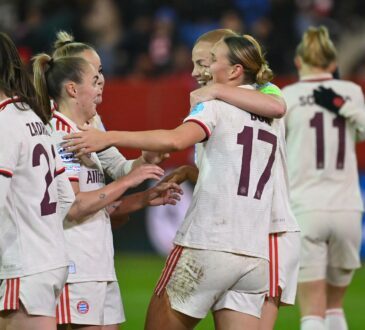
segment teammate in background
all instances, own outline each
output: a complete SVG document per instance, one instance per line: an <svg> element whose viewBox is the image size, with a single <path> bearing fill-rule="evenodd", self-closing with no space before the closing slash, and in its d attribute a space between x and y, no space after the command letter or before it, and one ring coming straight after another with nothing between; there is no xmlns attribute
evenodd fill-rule
<svg viewBox="0 0 365 330"><path fill-rule="evenodd" d="M320 329L343 330L348 328L343 310L343 301L347 287L351 282L355 269L360 266L359 252L361 237L361 217L363 209L359 184L355 148L357 129L351 120L347 120L328 110L328 106L319 105L314 102L317 93L324 89L331 89L337 94L342 95L341 99L333 98L333 105L340 109L344 100L347 109L357 109L358 113L364 111L364 99L360 86L353 83L333 78L332 73L336 66L336 50L325 27L321 26L317 28L311 27L304 33L296 52L295 63L300 77L300 81L285 88L283 92L288 108L286 119L289 177L291 193L291 205L301 228L302 238L302 247L299 276L298 295L301 312L301 330Z"/></svg>
<svg viewBox="0 0 365 330"><path fill-rule="evenodd" d="M64 231L66 239L66 248L69 258L69 273L66 284L61 295L57 313L58 324L66 324L59 328L66 328L69 323L72 329L118 329L118 324L124 321L124 313L117 280L114 269L112 233L109 216L104 208L120 198L122 194L129 188L138 185L146 179L160 179L164 171L155 165L143 165L133 170L128 174L105 186L103 173L101 165L95 152L78 160L73 153L67 152L63 147L62 135L77 130L76 125L82 125L94 117L96 113L96 101L101 92L98 82L99 74L90 63L79 57L66 57L53 59L44 53L36 57L34 63L34 74L35 86L42 100L43 107L50 112L50 96L57 104L57 111L53 112L52 124L54 128L53 135L57 141L57 151L60 155L66 168L66 172L76 195L76 213L70 212L64 223ZM178 190L177 185L165 187Z"/></svg>
<svg viewBox="0 0 365 330"><path fill-rule="evenodd" d="M14 44L6 34L0 32L0 203L0 217L1 221L0 238L0 330L16 329L31 330L56 330L55 308L57 300L67 278L67 260L62 223L63 217L68 211L74 199L74 195L54 146L47 126L51 117L51 113L47 113L38 102L35 89L24 67Z"/></svg>
<svg viewBox="0 0 365 330"><path fill-rule="evenodd" d="M286 161L285 125L283 120L275 119L273 124L277 125L279 142L276 158L277 162L275 178L274 198L269 239L270 253L270 290L264 305L260 322L260 329L273 329L280 304L291 305L295 304L295 299L299 266L300 239L299 228L289 204L289 188ZM285 112L285 103L282 98L280 88L270 83L263 85L257 85L256 89L260 91L250 90L209 82L210 50L222 37L232 35L232 31L222 29L208 32L202 35L194 45L192 57L194 66L192 75L203 88L191 92L191 99L192 105L198 102L214 99L216 95L224 101L251 112L262 116L277 117ZM163 179L169 182L181 183L187 179L195 183L199 173L197 167L189 166L183 166L174 171L168 176ZM199 145L197 145L197 154L199 154Z"/></svg>
<svg viewBox="0 0 365 330"><path fill-rule="evenodd" d="M169 258L150 304L146 324L146 329L191 329L212 309L217 329L258 329L261 309L268 287L268 235L273 189L273 181L270 176L275 156L277 138L269 120L254 120L251 114L221 101L213 100L196 106L181 126L173 130L162 130L139 132L101 132L94 129L69 135L73 140L70 145L83 148L103 148L111 144L157 151L170 151L181 150L196 143L204 141L199 164L200 172L191 205L174 241L176 245ZM251 43L252 38L234 36L226 38L215 45L212 51L213 62L210 68L214 82L254 89L252 83L269 81L272 75L256 43ZM258 61L254 71L246 75L246 62ZM245 300L246 304L236 311L231 296L241 301ZM227 303L232 305L228 310Z"/></svg>

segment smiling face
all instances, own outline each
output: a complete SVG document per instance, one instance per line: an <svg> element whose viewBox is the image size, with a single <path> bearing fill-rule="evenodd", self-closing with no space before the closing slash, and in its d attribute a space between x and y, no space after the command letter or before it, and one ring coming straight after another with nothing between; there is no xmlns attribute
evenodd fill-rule
<svg viewBox="0 0 365 330"><path fill-rule="evenodd" d="M213 82L227 84L230 80L230 74L232 71L233 66L229 63L228 56L229 51L228 47L224 41L220 40L215 44L211 50L211 60L210 71L212 75Z"/></svg>
<svg viewBox="0 0 365 330"><path fill-rule="evenodd" d="M199 41L194 47L192 51L192 57L193 67L192 76L197 82L200 86L204 86L211 79L210 72L211 55L210 53L211 49L214 44L210 42L204 41Z"/></svg>
<svg viewBox="0 0 365 330"><path fill-rule="evenodd" d="M83 73L81 82L75 84L76 96L76 101L78 108L77 110L84 120L85 122L91 119L96 113L96 106L98 101L101 97L101 90L99 84L99 74L92 65L88 63L85 68Z"/></svg>
<svg viewBox="0 0 365 330"><path fill-rule="evenodd" d="M87 49L80 53L79 56L81 57L91 64L98 73L99 74L98 85L100 90L100 94L97 100L97 104L101 104L102 102L102 94L105 83L101 61L99 56L95 51L91 49Z"/></svg>

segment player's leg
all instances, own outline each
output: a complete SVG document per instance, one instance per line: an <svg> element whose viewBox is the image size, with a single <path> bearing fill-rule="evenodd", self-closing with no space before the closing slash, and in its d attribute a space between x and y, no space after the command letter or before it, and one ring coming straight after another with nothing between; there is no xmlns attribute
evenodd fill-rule
<svg viewBox="0 0 365 330"><path fill-rule="evenodd" d="M145 326L145 330L189 330L194 328L198 323L200 319L191 317L185 314L179 312L171 308L168 296L165 289L163 292L159 295L154 294L152 297L148 308L146 321Z"/></svg>
<svg viewBox="0 0 365 330"><path fill-rule="evenodd" d="M343 309L343 302L347 288L351 282L356 268L361 265L359 253L361 241L361 233L362 227L361 220L362 216L360 212L337 212L331 217L332 231L329 243L328 253L329 265L327 269L327 293L326 328L333 330L347 330L348 328Z"/></svg>
<svg viewBox="0 0 365 330"><path fill-rule="evenodd" d="M260 323L259 328L261 330L265 330L274 329L274 327L277 317L279 309L280 301L280 296L273 298L268 296L265 300L262 310L261 318L259 322Z"/></svg>
<svg viewBox="0 0 365 330"><path fill-rule="evenodd" d="M257 317L252 315L239 312L227 309L221 309L213 313L215 328L217 330L238 330L247 329L254 330L259 329L259 323L260 319Z"/></svg>
<svg viewBox="0 0 365 330"><path fill-rule="evenodd" d="M0 312L0 330L18 330L20 329L25 330L56 330L56 319L53 317L41 316L37 316L29 315L21 302L18 311L4 312Z"/></svg>
<svg viewBox="0 0 365 330"><path fill-rule="evenodd" d="M325 330L324 320L327 300L326 297L326 279L328 247L327 242L329 238L330 232L328 221L328 213L324 212L310 212L297 215L297 219L301 230L301 243L302 245L300 257L300 265L298 283L298 292L297 296L301 314L301 330Z"/></svg>

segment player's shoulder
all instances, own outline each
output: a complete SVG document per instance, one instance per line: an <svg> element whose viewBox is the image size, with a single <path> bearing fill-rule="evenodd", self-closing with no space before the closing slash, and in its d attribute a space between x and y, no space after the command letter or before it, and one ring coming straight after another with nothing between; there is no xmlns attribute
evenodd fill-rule
<svg viewBox="0 0 365 330"><path fill-rule="evenodd" d="M51 125L54 130L60 133L64 133L67 134L71 133L72 127L71 129L71 124L69 123L67 119L66 119L61 115L57 112L53 112L53 114L51 120Z"/></svg>

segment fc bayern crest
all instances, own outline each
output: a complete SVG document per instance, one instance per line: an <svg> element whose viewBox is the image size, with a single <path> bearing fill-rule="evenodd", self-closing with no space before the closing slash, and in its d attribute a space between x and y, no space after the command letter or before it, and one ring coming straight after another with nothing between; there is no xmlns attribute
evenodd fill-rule
<svg viewBox="0 0 365 330"><path fill-rule="evenodd" d="M87 314L89 310L89 304L85 301L79 301L77 304L77 309L80 314Z"/></svg>

